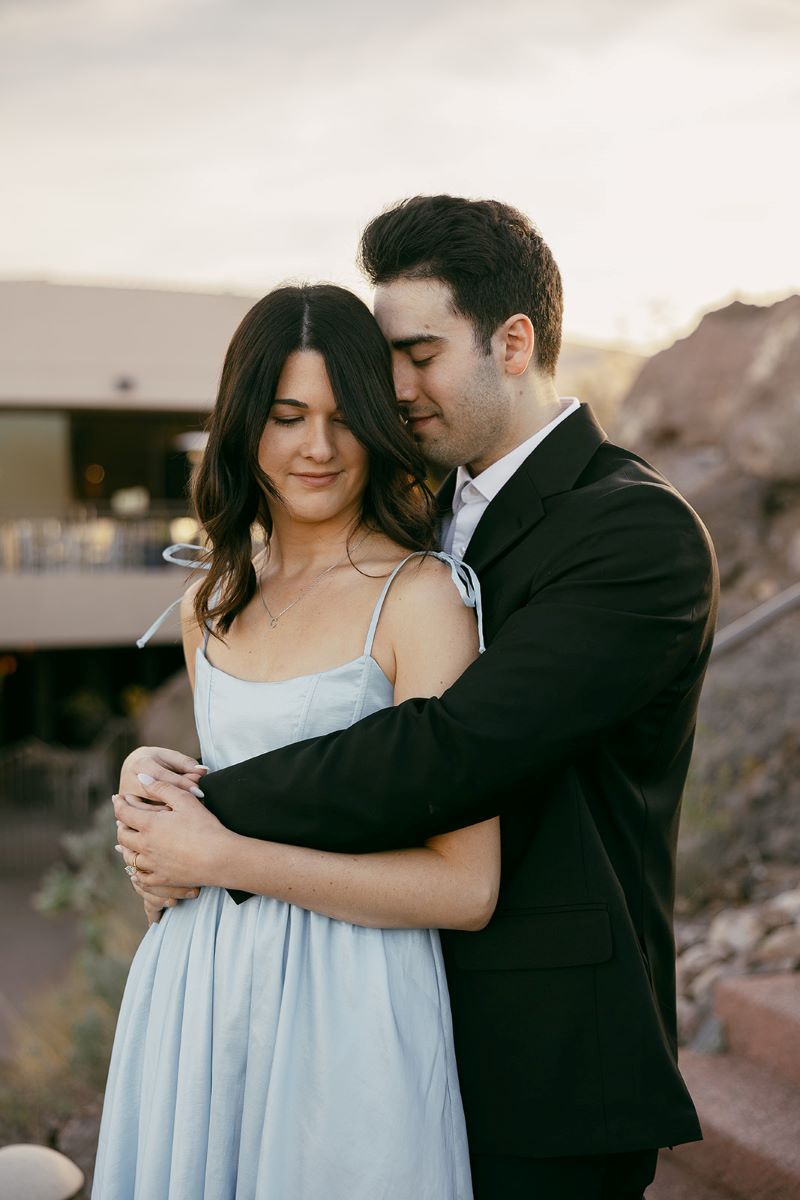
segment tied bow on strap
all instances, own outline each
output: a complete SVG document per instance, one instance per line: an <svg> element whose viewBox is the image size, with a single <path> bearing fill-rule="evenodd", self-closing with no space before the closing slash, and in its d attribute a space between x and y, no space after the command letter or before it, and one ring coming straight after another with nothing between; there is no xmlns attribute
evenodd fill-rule
<svg viewBox="0 0 800 1200"><path fill-rule="evenodd" d="M192 570L199 569L208 570L210 566L208 561L192 558L180 557L178 551L196 551L202 554L208 555L207 548L192 544L178 543L169 546L161 553L164 560L172 564L187 567ZM138 648L143 648L157 631L166 619L180 604L184 597L180 596L163 611L142 636L135 641Z"/></svg>

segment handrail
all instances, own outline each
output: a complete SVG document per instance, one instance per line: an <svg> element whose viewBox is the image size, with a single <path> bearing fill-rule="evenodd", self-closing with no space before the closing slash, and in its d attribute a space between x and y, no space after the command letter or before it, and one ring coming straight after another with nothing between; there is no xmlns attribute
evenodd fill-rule
<svg viewBox="0 0 800 1200"><path fill-rule="evenodd" d="M715 658L746 641L754 634L788 611L800 606L800 582L787 588L728 625L716 635L711 657Z"/></svg>

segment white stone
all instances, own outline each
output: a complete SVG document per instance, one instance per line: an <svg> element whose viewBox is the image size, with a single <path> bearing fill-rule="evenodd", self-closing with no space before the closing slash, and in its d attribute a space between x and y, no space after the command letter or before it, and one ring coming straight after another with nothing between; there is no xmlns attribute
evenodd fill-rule
<svg viewBox="0 0 800 1200"><path fill-rule="evenodd" d="M756 947L751 957L753 962L762 963L787 963L800 964L800 926L793 925L777 929L766 936L760 945Z"/></svg>
<svg viewBox="0 0 800 1200"><path fill-rule="evenodd" d="M773 898L769 903L769 907L784 912L791 920L800 920L800 889L797 889L784 892Z"/></svg>
<svg viewBox="0 0 800 1200"><path fill-rule="evenodd" d="M720 961L708 966L695 977L689 989L691 998L700 1003L707 999L714 984L726 970L726 965Z"/></svg>
<svg viewBox="0 0 800 1200"><path fill-rule="evenodd" d="M0 1196L5 1200L70 1200L83 1188L84 1176L81 1170L66 1156L53 1149L39 1145L15 1144L0 1148Z"/></svg>
<svg viewBox="0 0 800 1200"><path fill-rule="evenodd" d="M677 1020L678 1036L680 1044L685 1044L695 1033L702 1012L698 1005L684 996L677 996L677 1006L676 1010Z"/></svg>
<svg viewBox="0 0 800 1200"><path fill-rule="evenodd" d="M690 990L690 986L695 977L710 966L723 962L732 954L727 948L719 947L712 947L705 943L698 943L688 948L680 957L677 962L677 974L679 991L686 992Z"/></svg>
<svg viewBox="0 0 800 1200"><path fill-rule="evenodd" d="M691 947L705 940L708 932L706 923L696 922L691 923L683 921L675 924L675 942L678 955L682 955Z"/></svg>
<svg viewBox="0 0 800 1200"><path fill-rule="evenodd" d="M736 953L749 953L764 933L764 922L758 913L749 908L723 910L714 918L709 929L709 946L726 950Z"/></svg>

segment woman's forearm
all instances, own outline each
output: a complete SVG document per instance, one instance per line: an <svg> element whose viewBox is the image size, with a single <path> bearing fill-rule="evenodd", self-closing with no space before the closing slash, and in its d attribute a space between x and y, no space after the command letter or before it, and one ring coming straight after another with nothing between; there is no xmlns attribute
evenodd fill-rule
<svg viewBox="0 0 800 1200"><path fill-rule="evenodd" d="M225 840L214 870L216 885L273 897L339 920L368 927L481 929L488 923L495 905L496 891L492 881L471 863L462 863L430 846L362 855L348 855L296 847L230 834Z"/></svg>

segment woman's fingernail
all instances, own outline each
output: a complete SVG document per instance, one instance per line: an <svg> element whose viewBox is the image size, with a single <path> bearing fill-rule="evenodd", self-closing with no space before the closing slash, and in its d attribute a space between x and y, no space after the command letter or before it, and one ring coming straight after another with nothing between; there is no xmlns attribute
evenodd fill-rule
<svg viewBox="0 0 800 1200"><path fill-rule="evenodd" d="M137 777L142 784L146 786L149 786L155 783L155 779L151 776L147 774L143 773L137 773Z"/></svg>
<svg viewBox="0 0 800 1200"><path fill-rule="evenodd" d="M120 844L116 844L114 847L115 851L121 854L123 850L122 846Z"/></svg>
<svg viewBox="0 0 800 1200"><path fill-rule="evenodd" d="M189 790L194 796L200 799L204 799L204 794L202 790L196 786L192 786Z"/></svg>

